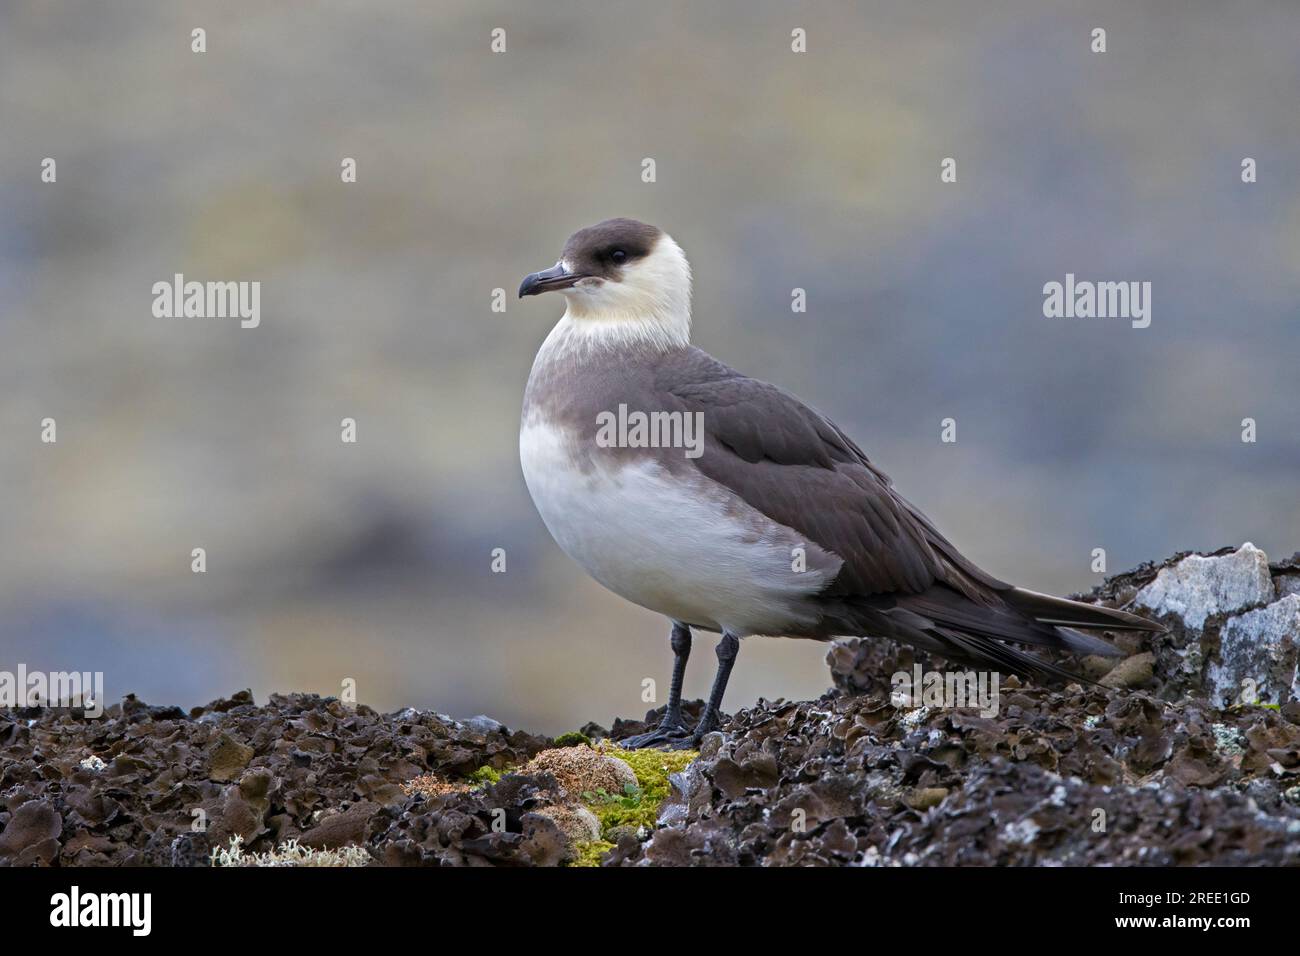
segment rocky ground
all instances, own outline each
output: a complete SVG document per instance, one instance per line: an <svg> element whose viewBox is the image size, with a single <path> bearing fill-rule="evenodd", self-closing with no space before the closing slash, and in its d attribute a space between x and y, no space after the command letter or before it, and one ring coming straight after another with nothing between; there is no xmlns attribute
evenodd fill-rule
<svg viewBox="0 0 1300 956"><path fill-rule="evenodd" d="M387 715L310 695L277 695L259 706L246 692L187 711L127 699L93 720L71 709L33 708L0 711L0 863L15 865L603 865L1300 864L1300 555L1277 563L1247 544L1208 555L1182 555L1113 578L1083 598L1144 613L1169 625L1167 634L1115 639L1125 656L1075 663L1095 683L1043 689L1002 678L995 708L903 699L890 676L938 665L886 642L852 641L834 645L828 655L834 689L816 702L762 702L740 711L695 754L622 751L616 741L644 729L644 721L620 720L608 729L591 724L557 740L504 727L485 716L464 721L414 709Z"/></svg>

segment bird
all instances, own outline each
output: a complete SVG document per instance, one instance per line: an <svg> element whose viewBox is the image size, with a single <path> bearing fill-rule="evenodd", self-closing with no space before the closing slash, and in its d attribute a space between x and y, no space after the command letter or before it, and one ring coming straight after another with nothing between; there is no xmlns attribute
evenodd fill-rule
<svg viewBox="0 0 1300 956"><path fill-rule="evenodd" d="M524 390L519 437L521 469L536 510L559 547L605 588L668 619L674 658L669 697L662 720L647 732L620 742L625 747L687 748L721 727L722 700L742 639L761 635L826 641L851 636L894 639L957 663L1047 682L1078 679L1075 674L1018 646L1117 656L1112 644L1076 629L1160 632L1161 626L1132 613L1051 596L1002 582L968 560L834 422L784 389L740 373L690 343L692 270L681 247L665 231L632 218L612 218L578 230L567 240L555 265L524 277L519 298L559 292L567 307L538 350ZM694 729L684 723L680 692L695 630L717 633L717 669L708 700Z"/></svg>

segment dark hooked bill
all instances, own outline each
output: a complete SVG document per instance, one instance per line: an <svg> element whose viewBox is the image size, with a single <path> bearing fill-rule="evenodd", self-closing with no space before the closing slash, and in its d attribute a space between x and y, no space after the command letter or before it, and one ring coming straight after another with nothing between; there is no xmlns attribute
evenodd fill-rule
<svg viewBox="0 0 1300 956"><path fill-rule="evenodd" d="M536 295L545 292L565 289L571 287L584 276L580 274L567 271L561 264L557 264L548 269L533 273L525 277L519 288L518 294L520 298L530 295Z"/></svg>

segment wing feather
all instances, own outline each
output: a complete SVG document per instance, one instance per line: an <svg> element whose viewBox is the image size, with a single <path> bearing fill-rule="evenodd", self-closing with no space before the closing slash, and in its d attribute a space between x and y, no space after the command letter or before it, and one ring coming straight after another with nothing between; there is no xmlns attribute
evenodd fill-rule
<svg viewBox="0 0 1300 956"><path fill-rule="evenodd" d="M889 478L829 419L779 387L744 376L693 349L690 365L667 369L656 383L657 392L681 410L702 413L704 450L694 463L704 475L735 493L750 506L842 559L842 569L820 594L836 622L857 620L950 658L986 664L1037 677L1069 678L1069 671L1001 643L1005 641L1084 653L1105 653L1106 643L1057 625L1136 629L1158 628L1134 615L1022 591L986 573L963 556L919 510L895 491Z"/></svg>
<svg viewBox="0 0 1300 956"><path fill-rule="evenodd" d="M667 390L688 411L702 413L706 447L695 465L707 476L730 489L757 510L844 559L844 565L832 588L836 593L866 595L921 592L948 574L948 567L935 551L928 527L893 490L889 480L824 416L779 387L733 373L728 376L679 384Z"/></svg>

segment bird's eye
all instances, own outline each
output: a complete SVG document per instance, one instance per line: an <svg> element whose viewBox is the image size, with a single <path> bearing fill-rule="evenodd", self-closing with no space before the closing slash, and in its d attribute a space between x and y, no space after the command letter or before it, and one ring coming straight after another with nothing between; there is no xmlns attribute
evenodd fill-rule
<svg viewBox="0 0 1300 956"><path fill-rule="evenodd" d="M612 251L611 256L612 260L617 263L623 263L626 259L626 255L625 251L620 249Z"/></svg>

